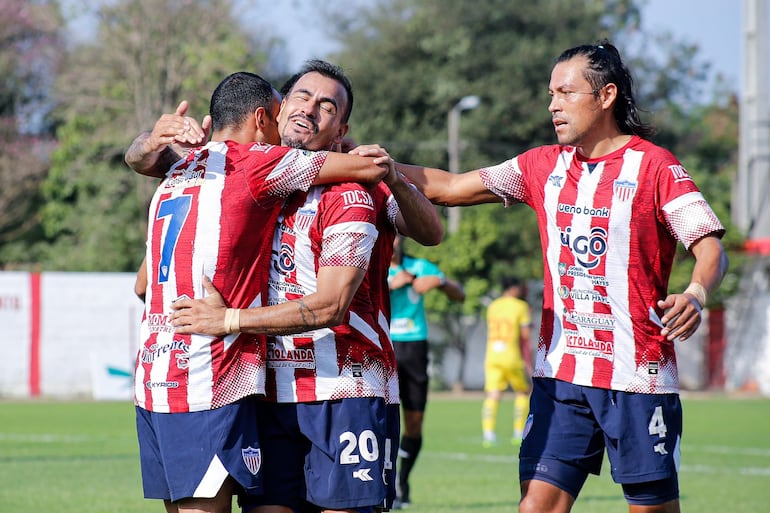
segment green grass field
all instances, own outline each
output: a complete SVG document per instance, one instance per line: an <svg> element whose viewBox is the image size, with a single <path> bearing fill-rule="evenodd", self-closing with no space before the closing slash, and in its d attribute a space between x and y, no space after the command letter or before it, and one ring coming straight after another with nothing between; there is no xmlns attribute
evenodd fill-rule
<svg viewBox="0 0 770 513"><path fill-rule="evenodd" d="M0 402L0 513L27 513L49 511L60 513L131 513L164 511L160 502L143 500L131 403L30 401L26 402ZM680 480L683 512L754 513L767 510L770 499L770 399L694 398L683 398L685 423ZM412 478L413 513L466 512L511 513L519 500L516 449L503 443L491 450L480 447L480 395L457 397L432 395L426 418L424 447ZM606 468L600 477L591 476L573 510L577 513L627 512L620 488L612 483ZM507 439L512 401L509 397L500 408L499 439Z"/></svg>

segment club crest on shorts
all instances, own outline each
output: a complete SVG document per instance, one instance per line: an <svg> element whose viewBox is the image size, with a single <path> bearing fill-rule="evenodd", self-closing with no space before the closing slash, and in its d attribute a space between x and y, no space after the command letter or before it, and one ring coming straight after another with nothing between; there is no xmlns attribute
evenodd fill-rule
<svg viewBox="0 0 770 513"><path fill-rule="evenodd" d="M248 448L242 449L242 457L245 464L247 468L253 475L257 475L261 467L262 457L261 453L261 449L257 449L250 447L246 447Z"/></svg>

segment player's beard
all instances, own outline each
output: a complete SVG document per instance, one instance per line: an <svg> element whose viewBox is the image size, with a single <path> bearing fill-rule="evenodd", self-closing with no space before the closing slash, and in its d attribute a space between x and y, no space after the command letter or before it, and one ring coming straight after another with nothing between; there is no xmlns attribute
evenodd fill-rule
<svg viewBox="0 0 770 513"><path fill-rule="evenodd" d="M281 133L282 145L297 149L308 149L308 147L318 135L319 128L316 122L303 115L294 115L289 118L283 134ZM311 134L295 135L291 132L292 121L297 118L301 119L311 127Z"/></svg>
<svg viewBox="0 0 770 513"><path fill-rule="evenodd" d="M299 139L293 138L282 138L282 145L296 149L306 149L305 142Z"/></svg>

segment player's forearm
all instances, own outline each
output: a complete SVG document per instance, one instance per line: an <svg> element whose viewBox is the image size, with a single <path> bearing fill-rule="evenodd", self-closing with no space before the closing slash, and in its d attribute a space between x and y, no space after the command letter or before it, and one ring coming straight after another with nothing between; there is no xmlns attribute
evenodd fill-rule
<svg viewBox="0 0 770 513"><path fill-rule="evenodd" d="M337 325L341 323L344 318L345 309L341 311L334 304L320 304L312 294L305 297L269 307L246 309L240 311L240 320L238 331L246 333L274 335L289 335Z"/></svg>
<svg viewBox="0 0 770 513"><path fill-rule="evenodd" d="M451 300L457 302L464 302L466 295L462 286L458 283L450 279L446 279L444 283L441 285L441 289L447 296Z"/></svg>
<svg viewBox="0 0 770 513"><path fill-rule="evenodd" d="M396 169L410 180L432 203L439 204L447 204L449 184L451 180L451 175L442 170L407 164L400 163L396 163Z"/></svg>
<svg viewBox="0 0 770 513"><path fill-rule="evenodd" d="M415 184L432 203L447 206L465 206L486 203L501 202L502 200L486 187L480 177L480 170L470 171L457 174L438 169L412 165L396 163L397 170L405 175L411 182Z"/></svg>
<svg viewBox="0 0 770 513"><path fill-rule="evenodd" d="M400 213L397 222L399 232L426 246L431 246L439 244L443 237L444 230L439 216L433 204L415 187L406 182L400 173L396 173L397 179L392 183L387 184L398 204Z"/></svg>
<svg viewBox="0 0 770 513"><path fill-rule="evenodd" d="M126 153L124 159L127 165L140 174L147 176L160 178L164 177L171 165L181 158L171 147L165 145L162 149L156 150L150 148L150 140L151 132L147 131L140 134L132 143Z"/></svg>
<svg viewBox="0 0 770 513"><path fill-rule="evenodd" d="M691 280L691 286L702 286L706 294L716 289L727 271L728 265L728 260L725 252L720 240L715 237L706 237L693 245L691 249L696 259ZM699 298L699 302L703 300L703 298Z"/></svg>
<svg viewBox="0 0 770 513"><path fill-rule="evenodd" d="M318 175L312 183L316 185L344 182L356 182L370 184L376 184L386 175L388 171L387 167L376 164L377 158L331 152L329 152L322 166Z"/></svg>
<svg viewBox="0 0 770 513"><path fill-rule="evenodd" d="M524 362L527 368L531 370L533 367L533 362L531 346L531 329L528 327L522 327L520 338L520 351Z"/></svg>
<svg viewBox="0 0 770 513"><path fill-rule="evenodd" d="M365 275L365 270L348 266L320 267L317 278L317 291L302 298L267 307L251 309L241 311L240 331L273 335L288 335L326 327L336 326L343 322L352 300Z"/></svg>

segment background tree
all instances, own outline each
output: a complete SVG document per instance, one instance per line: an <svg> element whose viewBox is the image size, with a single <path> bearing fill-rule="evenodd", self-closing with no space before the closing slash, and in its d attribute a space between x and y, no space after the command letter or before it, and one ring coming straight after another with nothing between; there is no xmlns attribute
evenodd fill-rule
<svg viewBox="0 0 770 513"><path fill-rule="evenodd" d="M35 263L35 258L26 251L28 241L38 236L39 221L35 212L41 202L39 187L47 168L48 157L54 145L51 127L45 124L45 117L49 104L50 85L55 74L61 46L60 30L62 23L56 4L42 4L19 0L5 0L0 5L0 106L0 181L3 185L0 191L0 250L0 268L7 267L9 262L16 268Z"/></svg>
<svg viewBox="0 0 770 513"><path fill-rule="evenodd" d="M42 214L47 242L42 258L46 268L88 271L126 271L135 270L143 254L148 201L155 186L155 181L133 174L123 163L123 154L134 136L142 130L150 129L160 113L173 111L181 99L191 100L191 113L199 118L207 112L211 92L226 75L239 70L261 70L267 61L271 40L256 38L242 29L233 15L230 1L177 0L126 0L101 6L97 12L98 24L96 38L70 51L63 72L57 83L58 149L54 152L50 171L43 188L46 204Z"/></svg>

